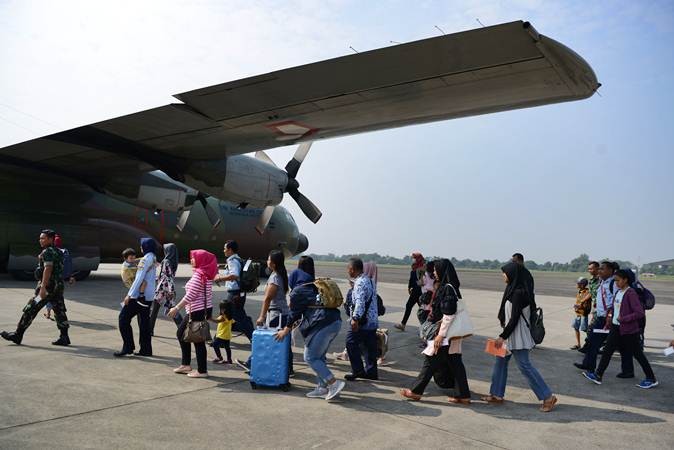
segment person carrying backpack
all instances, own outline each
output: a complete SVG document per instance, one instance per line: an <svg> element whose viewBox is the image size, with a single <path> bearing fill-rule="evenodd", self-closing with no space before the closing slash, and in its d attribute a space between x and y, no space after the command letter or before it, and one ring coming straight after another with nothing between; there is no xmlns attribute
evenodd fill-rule
<svg viewBox="0 0 674 450"><path fill-rule="evenodd" d="M329 401L336 398L345 386L345 382L337 379L327 366L326 359L326 354L330 345L338 335L342 322L339 309L326 306L325 302L318 294L318 289L314 284L315 278L312 273L314 265L312 257L302 256L300 267L293 272L292 290L290 294L290 318L286 326L276 334L276 339L282 341L291 331L294 327L298 327L304 339L304 360L316 374L317 386L305 396L309 398L323 398Z"/></svg>
<svg viewBox="0 0 674 450"><path fill-rule="evenodd" d="M243 261L238 254L239 249L238 242L231 240L227 240L224 245L224 253L227 258L227 263L225 269L225 273L217 275L214 280L216 283L225 282L225 288L227 292L227 301L232 301L232 317L236 324L235 328L244 334L252 343L252 335L254 328L252 322L247 315L244 308L246 299L246 293L241 286L241 281L243 265Z"/></svg>
<svg viewBox="0 0 674 450"><path fill-rule="evenodd" d="M505 357L495 357L495 361L489 395L482 397L485 402L496 404L503 404L507 380L507 367L513 354L521 373L527 380L533 391L539 400L544 401L539 411L550 412L554 408L558 400L535 367L531 363L529 359L529 352L535 345L530 331L523 318L530 317L531 304L533 303L532 295L527 288L528 278L525 274L522 266L515 262L511 262L502 267L503 277L506 284L498 314L498 318L503 330L496 340L496 347L501 348L505 343L508 353Z"/></svg>

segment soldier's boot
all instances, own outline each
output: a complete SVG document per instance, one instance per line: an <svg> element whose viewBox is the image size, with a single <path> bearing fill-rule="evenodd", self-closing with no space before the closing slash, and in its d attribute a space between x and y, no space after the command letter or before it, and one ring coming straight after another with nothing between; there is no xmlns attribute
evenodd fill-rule
<svg viewBox="0 0 674 450"><path fill-rule="evenodd" d="M2 331L0 334L1 337L16 344L17 345L21 345L22 340L23 336L23 333Z"/></svg>
<svg viewBox="0 0 674 450"><path fill-rule="evenodd" d="M68 334L68 329L63 329L65 330L61 330L61 334L59 338L55 341L52 342L52 345L63 346L67 346L71 344Z"/></svg>

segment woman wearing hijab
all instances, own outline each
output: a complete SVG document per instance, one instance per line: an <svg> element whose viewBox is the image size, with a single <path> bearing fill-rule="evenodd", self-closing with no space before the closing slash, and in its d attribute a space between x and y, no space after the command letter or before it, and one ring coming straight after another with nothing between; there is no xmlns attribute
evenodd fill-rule
<svg viewBox="0 0 674 450"><path fill-rule="evenodd" d="M405 331L406 325L414 305L418 303L419 298L421 295L421 288L419 284L419 280L423 276L423 272L425 267L425 261L423 255L417 251L411 254L413 261L411 266L410 277L408 283L408 290L409 296L405 308L405 312L401 323L395 325L395 328L401 331Z"/></svg>
<svg viewBox="0 0 674 450"><path fill-rule="evenodd" d="M164 253L164 258L161 263L159 274L157 278L155 295L150 318L150 327L151 335L154 336L154 329L159 310L163 303L166 312L171 308L176 296L174 280L178 265L178 254L176 245L172 243L168 243L163 245ZM182 316L179 314L173 319L178 327L182 321Z"/></svg>
<svg viewBox="0 0 674 450"><path fill-rule="evenodd" d="M544 413L552 410L558 401L535 367L529 362L529 352L535 346L528 325L522 318L530 317L530 310L533 303L533 295L527 288L527 278L521 265L511 262L502 267L504 281L507 285L505 289L498 314L498 318L503 330L496 340L496 347L500 348L505 342L508 354L504 357L496 357L490 390L490 394L481 399L490 403L503 404L507 380L507 366L513 354L522 374L527 380L531 388L539 400L544 401L540 409Z"/></svg>
<svg viewBox="0 0 674 450"><path fill-rule="evenodd" d="M169 310L168 315L172 318L176 316L181 308L185 307L187 314L183 319L177 330L177 337L180 344L182 355L181 365L173 371L178 374L186 374L191 378L208 378L207 367L207 351L205 342L194 343L197 362L197 371L192 370L191 363L191 344L183 340L183 336L189 321L201 321L212 318L212 282L218 272L217 258L211 253L202 249L190 251L190 261L193 268L193 274L185 286L186 293L180 302Z"/></svg>
<svg viewBox="0 0 674 450"><path fill-rule="evenodd" d="M156 243L154 239L149 237L140 238L141 249L144 256L139 263L135 278L123 302L123 306L119 316L119 328L123 341L122 351L114 352L114 356L120 357L133 353L135 346L131 321L136 314L139 318L139 334L140 350L134 355L141 356L152 356L150 325L150 312L152 305L152 300L155 293L155 283ZM144 292L140 292L143 282L145 282Z"/></svg>
<svg viewBox="0 0 674 450"><path fill-rule="evenodd" d="M439 287L448 283L453 287L457 297L451 296L448 303L441 302L437 295L439 291L434 291L429 315L427 320L433 323L439 322L438 333L433 341L429 340L427 344L433 344L433 352L424 351L424 363L415 383L412 389L402 389L400 393L404 397L410 400L416 401L420 400L431 378L435 379L437 385L444 389L453 387L459 395L447 397L451 404L469 405L471 396L468 384L465 367L462 361L461 338L448 338L447 336L453 317L457 312L458 300L461 296L458 286L460 283L453 265L449 259L434 260L434 275Z"/></svg>
<svg viewBox="0 0 674 450"><path fill-rule="evenodd" d="M324 308L317 297L318 291L314 284L315 278L313 273L313 259L308 256L302 256L297 269L290 275L292 290L289 295L290 301L290 318L287 322L287 325L276 334L276 339L280 341L296 326L304 338L304 359L316 374L317 378L317 386L305 395L309 398L323 398L327 400L331 400L336 397L346 384L342 381L337 379L327 366L326 355L329 347L339 332L342 323L339 309Z"/></svg>

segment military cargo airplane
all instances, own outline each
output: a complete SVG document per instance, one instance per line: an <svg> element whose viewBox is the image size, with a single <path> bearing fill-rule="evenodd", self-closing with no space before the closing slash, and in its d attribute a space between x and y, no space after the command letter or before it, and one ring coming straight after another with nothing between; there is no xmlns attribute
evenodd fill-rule
<svg viewBox="0 0 674 450"><path fill-rule="evenodd" d="M331 137L588 98L600 87L592 68L577 54L558 42L538 33L528 22L516 21L331 59L178 94L175 103L38 138L0 149L0 268L18 276L34 268L36 232L47 226L59 231L75 259L73 268L84 274L96 269L100 261L118 261L121 248L137 245L139 236L151 235L161 242L176 242L186 257L188 248L204 248L220 253L225 237L241 241L244 256L263 259L270 249L279 248L290 256L308 249L308 239L299 232L292 216L279 205L287 192L311 221L318 222L322 212L299 191L298 172L312 142ZM284 169L276 167L263 150L297 143L299 149Z"/></svg>

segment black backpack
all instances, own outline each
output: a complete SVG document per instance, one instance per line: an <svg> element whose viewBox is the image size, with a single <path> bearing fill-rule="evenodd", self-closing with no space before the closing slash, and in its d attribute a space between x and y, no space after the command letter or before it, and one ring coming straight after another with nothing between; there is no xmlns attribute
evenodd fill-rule
<svg viewBox="0 0 674 450"><path fill-rule="evenodd" d="M540 344L543 342L545 335L545 329L543 321L543 311L540 307L538 308L532 308L529 321L524 317L523 312L521 315L530 331L530 333L535 344Z"/></svg>
<svg viewBox="0 0 674 450"><path fill-rule="evenodd" d="M260 270L260 264L250 259L244 262L237 254L236 258L238 259L241 266L241 271L239 279L239 285L242 292L251 293L256 291L260 284L259 278Z"/></svg>

